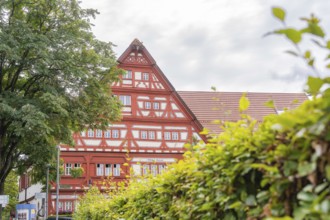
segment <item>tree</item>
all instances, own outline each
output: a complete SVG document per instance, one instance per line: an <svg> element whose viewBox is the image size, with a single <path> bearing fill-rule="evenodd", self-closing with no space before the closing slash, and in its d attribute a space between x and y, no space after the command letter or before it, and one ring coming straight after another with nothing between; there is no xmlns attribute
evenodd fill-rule
<svg viewBox="0 0 330 220"><path fill-rule="evenodd" d="M112 42L105 43L96 39L92 33L90 19L95 17L98 11L91 9L82 9L77 0L1 0L0 5L0 194L4 193L4 183L11 170L15 168L21 173L33 165L35 172L45 172L46 165L55 153L55 146L60 143L72 144L72 131L82 130L87 127L104 129L111 121L120 120L120 105L117 99L111 95L110 84L118 79L118 75L123 71L117 68Z"/></svg>
<svg viewBox="0 0 330 220"><path fill-rule="evenodd" d="M12 210L15 210L15 207L18 202L18 184L17 180L18 178L17 174L14 171L10 172L10 173L6 179L5 183L4 192L7 195L9 195L9 204L5 207L4 211L3 216L8 217L9 220L9 215L11 214Z"/></svg>

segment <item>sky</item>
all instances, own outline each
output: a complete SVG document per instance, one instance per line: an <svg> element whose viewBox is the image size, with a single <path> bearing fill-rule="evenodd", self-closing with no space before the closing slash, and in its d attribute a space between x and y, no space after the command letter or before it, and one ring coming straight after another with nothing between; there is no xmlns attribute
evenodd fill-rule
<svg viewBox="0 0 330 220"><path fill-rule="evenodd" d="M82 0L81 7L97 9L100 13L92 22L94 26L92 30L97 39L115 44L114 50L118 58L122 54L132 41L136 38L142 42L177 91L211 91L211 87L216 87L218 91L257 92L303 92L307 76L315 74L303 61L284 52L294 48L284 37L274 35L263 37L266 33L283 27L280 22L272 16L271 10L272 6L280 6L286 10L287 18L287 25L301 28L305 25L299 18L307 17L312 13L321 18L321 25L329 27L330 23L330 0L324 0ZM309 39L305 39L304 47L308 48L312 46Z"/></svg>

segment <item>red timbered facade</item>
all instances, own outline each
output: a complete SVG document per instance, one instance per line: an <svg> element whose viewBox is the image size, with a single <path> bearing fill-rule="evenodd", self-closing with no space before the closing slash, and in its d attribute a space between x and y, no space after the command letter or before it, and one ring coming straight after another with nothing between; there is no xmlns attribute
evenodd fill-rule
<svg viewBox="0 0 330 220"><path fill-rule="evenodd" d="M115 182L124 180L132 169L135 175L145 175L146 173L155 175L162 172L168 164L175 162L183 156L185 143L191 143L195 134L196 138L202 127L194 115L185 104L157 65L155 61L139 40L135 39L118 60L120 68L126 70L126 74L122 76L122 81L112 84L112 91L123 104L122 113L122 121L111 125L107 130L88 130L74 134L75 148L61 146L61 157L64 162L64 173L61 177L60 185L59 206L60 211L74 211L76 199L88 189L91 184L103 187L101 182L109 177ZM53 185L49 197L49 213L55 212L56 189ZM80 177L74 179L71 175L72 170L81 166L85 173Z"/></svg>

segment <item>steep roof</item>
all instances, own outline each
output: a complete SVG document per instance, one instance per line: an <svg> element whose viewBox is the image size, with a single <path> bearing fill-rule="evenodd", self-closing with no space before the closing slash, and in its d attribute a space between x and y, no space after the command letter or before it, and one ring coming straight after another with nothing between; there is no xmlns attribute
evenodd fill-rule
<svg viewBox="0 0 330 220"><path fill-rule="evenodd" d="M178 93L200 122L204 127L210 129L212 132L217 133L221 131L219 125L211 123L215 120L228 121L236 121L240 119L239 105L239 101L243 94L242 92L212 92L190 91L178 91ZM245 94L250 102L250 106L246 112L250 116L259 121L262 121L263 117L270 114L275 114L286 109L291 109L295 108L309 98L303 93L260 93L250 92ZM275 109L266 106L265 103L273 99Z"/></svg>

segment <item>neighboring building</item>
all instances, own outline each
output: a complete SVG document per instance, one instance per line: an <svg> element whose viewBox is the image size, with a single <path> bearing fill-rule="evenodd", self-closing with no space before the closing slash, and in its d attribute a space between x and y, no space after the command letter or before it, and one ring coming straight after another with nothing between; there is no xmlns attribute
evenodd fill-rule
<svg viewBox="0 0 330 220"><path fill-rule="evenodd" d="M76 145L74 149L64 145L61 146L61 157L64 162L64 175L61 176L59 201L59 211L71 211L75 209L77 199L91 185L98 185L101 189L105 189L109 179L113 182L124 181L131 170L137 175L144 175L149 174L156 175L166 169L167 165L175 162L181 158L185 150L184 145L198 139L206 141L206 137L199 135L204 126L215 133L220 132L219 125L211 124L214 119L235 121L239 120L238 103L242 93L196 92L177 92L157 65L155 61L147 50L139 40L135 39L126 50L118 59L119 67L127 71L122 77L122 81L112 84L112 91L123 104L122 115L122 121L111 125L107 130L87 130L73 135ZM262 117L272 113L277 113L274 109L263 106L266 101L273 99L277 110L283 110L284 107L291 108L296 106L292 101L299 100L295 103L300 103L308 98L304 94L248 93L247 96L252 104L247 113L262 121ZM53 185L49 194L49 213L55 213L56 187ZM80 177L74 179L71 175L73 170L80 167L84 169L84 174ZM27 198L20 195L20 202L33 201L33 196Z"/></svg>

